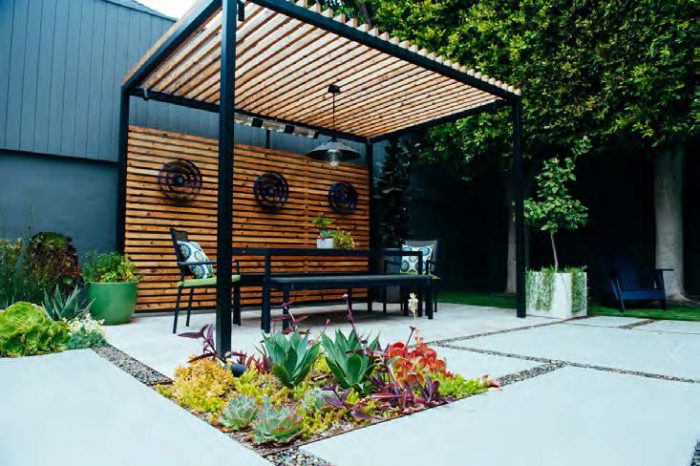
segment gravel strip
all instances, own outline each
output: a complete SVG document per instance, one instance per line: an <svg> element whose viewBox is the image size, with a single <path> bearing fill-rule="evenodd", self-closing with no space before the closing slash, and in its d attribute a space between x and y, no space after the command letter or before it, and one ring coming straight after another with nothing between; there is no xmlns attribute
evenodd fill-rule
<svg viewBox="0 0 700 466"><path fill-rule="evenodd" d="M324 460L315 456L300 451L296 448L291 448L266 456L266 459L277 466L332 466L332 464L327 462Z"/></svg>
<svg viewBox="0 0 700 466"><path fill-rule="evenodd" d="M579 318L557 321L543 323L526 326L480 333L466 336L450 338L448 339L437 340L426 342L426 344L432 344L442 346L445 344L457 341L462 341L493 335L495 335L520 331L560 324L567 321L572 320L584 319L589 317L583 317Z"/></svg>
<svg viewBox="0 0 700 466"><path fill-rule="evenodd" d="M141 382L149 386L160 384L168 384L172 383L171 379L111 345L107 345L99 348L92 348L95 352Z"/></svg>
<svg viewBox="0 0 700 466"><path fill-rule="evenodd" d="M700 441L699 439L695 449L693 457L691 461L690 466L700 466Z"/></svg>
<svg viewBox="0 0 700 466"><path fill-rule="evenodd" d="M494 380L497 382L503 387L548 373L566 366L564 363L557 361L552 361L532 368L500 377Z"/></svg>
<svg viewBox="0 0 700 466"><path fill-rule="evenodd" d="M636 327L647 325L655 322L657 321L652 319L648 319L643 321L629 324L622 326L616 328L627 329L632 329Z"/></svg>
<svg viewBox="0 0 700 466"><path fill-rule="evenodd" d="M559 363L563 366L569 366L615 373L638 376L663 380L696 384L700 384L700 380L688 378L671 376L640 371L628 370L568 361L529 356L525 356L517 354L490 350L446 344L439 344L437 345L447 348L474 352L479 353L492 355L546 363Z"/></svg>

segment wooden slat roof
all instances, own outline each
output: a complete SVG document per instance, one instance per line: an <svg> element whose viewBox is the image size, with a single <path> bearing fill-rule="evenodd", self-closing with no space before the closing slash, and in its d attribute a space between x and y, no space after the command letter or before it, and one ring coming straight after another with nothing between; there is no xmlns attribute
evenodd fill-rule
<svg viewBox="0 0 700 466"><path fill-rule="evenodd" d="M520 90L417 47L340 16L333 17L330 9L321 12L317 4L309 8L305 1L281 2L284 8L274 8L280 1L251 0L244 3L245 18L237 27L235 89L235 108L244 114L316 128L332 128L330 83L338 85L342 91L336 98L336 130L362 138L373 138L518 96ZM163 36L124 78L124 82L154 94L171 96L205 104L219 105L221 41L221 10L214 0L204 0L195 6ZM202 4L210 5L207 19L162 59L135 83L134 77L180 27L196 11L202 11ZM333 21L342 24L340 33L330 31L326 21ZM314 24L303 19L308 11L315 12Z"/></svg>

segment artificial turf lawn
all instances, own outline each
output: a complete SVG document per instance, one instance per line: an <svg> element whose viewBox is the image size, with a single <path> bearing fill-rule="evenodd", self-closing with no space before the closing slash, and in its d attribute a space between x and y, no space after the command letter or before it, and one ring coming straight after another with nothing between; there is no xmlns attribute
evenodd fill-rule
<svg viewBox="0 0 700 466"><path fill-rule="evenodd" d="M618 316L650 319L673 320L700 321L700 306L670 305L668 310L657 308L639 306L620 312L618 308L608 307L594 302L589 304L588 315L593 316ZM440 293L439 302L447 303L515 309L515 299L513 295L495 293L468 291L447 291Z"/></svg>

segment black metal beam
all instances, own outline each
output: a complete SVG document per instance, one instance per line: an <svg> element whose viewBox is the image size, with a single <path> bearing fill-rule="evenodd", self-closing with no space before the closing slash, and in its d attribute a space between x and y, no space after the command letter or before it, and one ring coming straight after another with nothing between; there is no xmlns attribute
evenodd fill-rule
<svg viewBox="0 0 700 466"><path fill-rule="evenodd" d="M324 16L287 0L249 0L254 3L320 28L361 44L386 53L424 68L438 73L494 95L510 101L519 97L515 94L463 72L414 52L347 25Z"/></svg>
<svg viewBox="0 0 700 466"><path fill-rule="evenodd" d="M222 27L220 85L221 104L219 115L218 178L217 213L217 253L216 316L216 347L220 355L226 354L231 348L232 302L232 283L230 278L232 274L232 237L234 146L235 125L233 124L235 112L235 48L236 44L237 0L222 0Z"/></svg>
<svg viewBox="0 0 700 466"><path fill-rule="evenodd" d="M202 110L214 113L219 113L219 105L207 102L204 102L154 91L149 91L145 92L141 87L130 91L131 95L146 99ZM307 124L291 120L280 119L275 117L255 113L236 108L235 113L255 118L278 122L285 125L296 126L305 128L331 136L335 135L337 138L355 141L362 143L366 142L367 138L350 133L346 133L341 131L335 131L329 128Z"/></svg>
<svg viewBox="0 0 700 466"><path fill-rule="evenodd" d="M134 89L174 51L189 38L191 34L197 30L222 4L222 0L212 0L209 2L204 1L198 4L196 10L192 11L188 19L185 19L176 29L157 49L124 83L122 87L128 90Z"/></svg>
<svg viewBox="0 0 700 466"><path fill-rule="evenodd" d="M496 100L495 102L472 108L424 122L413 126L374 137L369 139L371 142L375 143L383 140L387 140L399 137L411 133L424 130L436 126L456 121L479 113L495 111L508 103L503 100Z"/></svg>
<svg viewBox="0 0 700 466"><path fill-rule="evenodd" d="M120 105L118 147L118 191L116 215L116 237L117 251L123 254L125 245L125 222L126 200L126 180L128 129L130 105L130 97L128 93L123 90L120 93Z"/></svg>
<svg viewBox="0 0 700 466"><path fill-rule="evenodd" d="M516 258L516 303L517 317L522 318L526 318L526 301L525 272L526 268L525 259L525 235L524 212L524 174L521 141L522 137L521 104L520 100L513 102L512 111L513 133L513 169L512 176L514 199Z"/></svg>

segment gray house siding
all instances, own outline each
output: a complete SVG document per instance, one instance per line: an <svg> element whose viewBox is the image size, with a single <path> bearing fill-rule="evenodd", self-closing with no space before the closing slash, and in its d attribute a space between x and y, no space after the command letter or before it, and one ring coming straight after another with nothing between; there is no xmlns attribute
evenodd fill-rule
<svg viewBox="0 0 700 466"><path fill-rule="evenodd" d="M117 157L120 82L123 75L175 21L156 13L130 0L0 0L0 237L10 238L25 237L33 232L51 230L72 235L80 253L93 249L110 250L116 248L115 227L117 188ZM218 115L137 98L131 99L130 124L206 137L218 137ZM316 146L320 141L272 132L269 136L270 148L304 153ZM265 130L236 125L236 142L264 147L268 140ZM348 143L359 151L364 152L362 144Z"/></svg>
<svg viewBox="0 0 700 466"><path fill-rule="evenodd" d="M103 0L0 0L0 85L0 148L11 150L112 161L117 161L117 137L120 81L122 76L173 23L170 19ZM155 127L206 136L215 136L216 115L203 115L193 110L164 105L148 104L136 99L132 105L131 124Z"/></svg>

